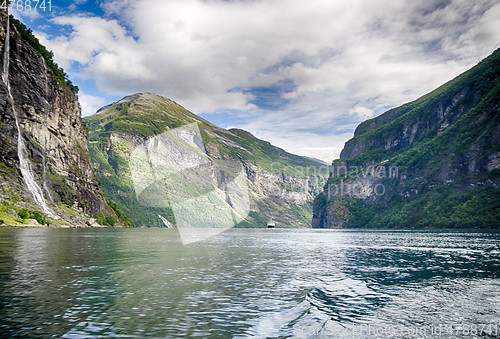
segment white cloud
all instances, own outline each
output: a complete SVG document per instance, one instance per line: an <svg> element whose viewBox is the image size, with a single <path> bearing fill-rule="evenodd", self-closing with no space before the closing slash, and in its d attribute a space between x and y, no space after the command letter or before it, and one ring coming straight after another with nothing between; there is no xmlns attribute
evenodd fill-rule
<svg viewBox="0 0 500 339"><path fill-rule="evenodd" d="M17 10L17 4L11 5L13 4L11 4L8 9L9 13L10 14L17 18L23 18L23 21L27 19L32 20L37 19L41 17L41 15L39 11L34 9L27 11L29 10ZM24 9L24 2L22 8Z"/></svg>
<svg viewBox="0 0 500 339"><path fill-rule="evenodd" d="M348 133L329 135L320 135L309 132L296 132L280 134L270 131L260 130L255 133L256 137L266 140L294 154L316 158L324 161L330 164L333 159L338 158L346 140L351 139L354 133Z"/></svg>
<svg viewBox="0 0 500 339"><path fill-rule="evenodd" d="M78 94L79 100L82 110L82 116L86 116L94 114L99 108L103 107L106 103L106 102L105 98L94 96L87 94L82 91L81 90Z"/></svg>
<svg viewBox="0 0 500 339"><path fill-rule="evenodd" d="M363 121L372 118L374 115L374 111L371 109L361 106L357 106L350 109L349 110L349 114L355 116L358 120L362 120Z"/></svg>
<svg viewBox="0 0 500 339"><path fill-rule="evenodd" d="M324 137L321 141L335 144L332 149L342 147L344 140L337 139L339 135L346 137L361 120L371 117L385 107L398 105L424 94L470 67L496 49L500 40L500 3L494 0L451 0L436 2L432 0L409 2L386 0L354 0L350 1L298 0L209 1L195 0L108 0L101 5L107 14L105 18L77 16L55 17L54 24L71 26L72 34L51 39L44 37L42 42L55 52L57 62L68 70L75 61L83 66L81 77L94 79L104 94L123 95L141 91L151 91L170 97L196 113L228 109L240 111L240 118L253 120L240 125L267 129L269 136L281 134L278 145L292 149L310 149L308 140L315 140L313 136L329 130L330 138ZM284 80L293 85L275 98L284 102L277 110L258 109L259 94L247 90L257 87L270 86ZM306 130L303 138L294 140L295 135ZM289 140L302 144L295 148Z"/></svg>

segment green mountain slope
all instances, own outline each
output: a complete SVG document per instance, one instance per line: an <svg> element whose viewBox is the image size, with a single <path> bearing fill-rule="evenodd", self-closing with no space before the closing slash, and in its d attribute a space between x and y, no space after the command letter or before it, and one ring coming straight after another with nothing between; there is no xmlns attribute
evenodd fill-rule
<svg viewBox="0 0 500 339"><path fill-rule="evenodd" d="M500 223L500 177L500 49L468 71L430 93L415 101L389 111L376 118L364 122L357 127L354 138L347 142L341 154L341 158L333 162L333 173L323 191L315 200L313 227L498 227Z"/></svg>
<svg viewBox="0 0 500 339"><path fill-rule="evenodd" d="M268 220L272 217L281 227L309 227L312 216L312 200L324 185L329 172L329 167L308 159L288 153L283 150L256 138L249 133L238 129L226 130L218 127L192 113L169 99L150 93L140 93L125 97L119 101L103 108L94 115L84 119L89 129L89 150L98 177L108 198L114 201L130 218L134 226L166 226L159 216L165 217L171 225L177 223L171 206L148 207L140 201L136 193L130 159L135 149L146 142L151 138L193 123L197 123L207 155L216 163L232 162L244 169L250 194L250 213L244 221L237 225L241 227L265 227ZM216 177L222 188L224 178ZM203 176L202 171L190 175Z"/></svg>

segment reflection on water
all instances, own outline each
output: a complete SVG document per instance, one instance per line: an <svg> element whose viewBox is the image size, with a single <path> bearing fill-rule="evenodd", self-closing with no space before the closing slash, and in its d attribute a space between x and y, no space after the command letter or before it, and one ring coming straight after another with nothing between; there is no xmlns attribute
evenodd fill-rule
<svg viewBox="0 0 500 339"><path fill-rule="evenodd" d="M459 331L445 337L471 337L471 333L462 331L473 325L489 325L491 337L495 337L492 326L500 326L500 232L370 231L296 230L250 230L234 229L199 243L183 246L175 229L102 229L0 229L0 336L130 336L179 337L183 336L264 337L311 337L324 335L354 337L341 331L367 325L377 328L403 328L451 326ZM378 335L364 333L363 337L409 337L402 334ZM418 337L436 337L435 333L422 333Z"/></svg>

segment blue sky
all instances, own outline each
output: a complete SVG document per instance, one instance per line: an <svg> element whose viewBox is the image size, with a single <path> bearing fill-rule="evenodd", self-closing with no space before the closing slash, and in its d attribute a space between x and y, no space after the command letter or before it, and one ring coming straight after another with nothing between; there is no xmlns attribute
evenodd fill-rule
<svg viewBox="0 0 500 339"><path fill-rule="evenodd" d="M55 55L55 59L80 89L79 97L84 115L92 114L99 108L132 93L149 91L168 97L219 126L242 128L291 152L330 161L338 156L343 146L359 123L382 113L387 109L418 98L471 67L500 46L500 3L495 0L422 0L412 1L374 0L329 1L319 0L102 0L52 0L52 11L28 11L11 7L10 12L23 21Z"/></svg>

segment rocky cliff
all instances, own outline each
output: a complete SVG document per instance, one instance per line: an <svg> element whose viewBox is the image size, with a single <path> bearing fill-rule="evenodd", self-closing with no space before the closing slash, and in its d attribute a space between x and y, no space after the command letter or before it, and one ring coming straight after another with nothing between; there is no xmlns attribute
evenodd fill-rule
<svg viewBox="0 0 500 339"><path fill-rule="evenodd" d="M7 13L3 10L0 16L0 40L2 78L0 85L0 182L0 218L4 224L24 224L31 218L54 225L85 225L92 216L116 216L102 197L97 179L93 171L87 146L87 131L80 117L81 112L77 97L71 84L58 76L62 71L54 64L50 64L50 55L21 23L12 18L8 20Z"/></svg>
<svg viewBox="0 0 500 339"><path fill-rule="evenodd" d="M389 111L359 125L353 138L346 143L339 160L334 161L332 173L324 190L315 200L314 208L313 227L339 228L348 227L498 227L500 223L500 77L500 51L498 50L473 68L432 92L415 101Z"/></svg>
<svg viewBox="0 0 500 339"><path fill-rule="evenodd" d="M97 114L84 118L90 130L89 148L93 162L106 194L131 218L135 226L163 226L177 223L171 207L187 196L194 198L209 197L214 208L224 209L214 194L210 197L211 191L221 195L237 216L245 213L239 213L236 200L242 202L242 197L248 193L249 212L237 226L264 227L271 218L281 227L309 227L312 216L312 201L326 181L330 168L314 161L288 153L239 129L224 130L202 119L171 100L152 93L137 93L101 109ZM172 198L177 182L167 182L170 196L151 192L152 188L145 189L151 182L165 179L166 175L150 169L160 167L170 173L182 167L186 169L182 175L187 180L185 186L177 192L177 198ZM237 184L244 187L239 197L227 188L239 178L245 178ZM139 170L134 170L136 162L141 164ZM206 210L196 212L200 213L211 214Z"/></svg>

